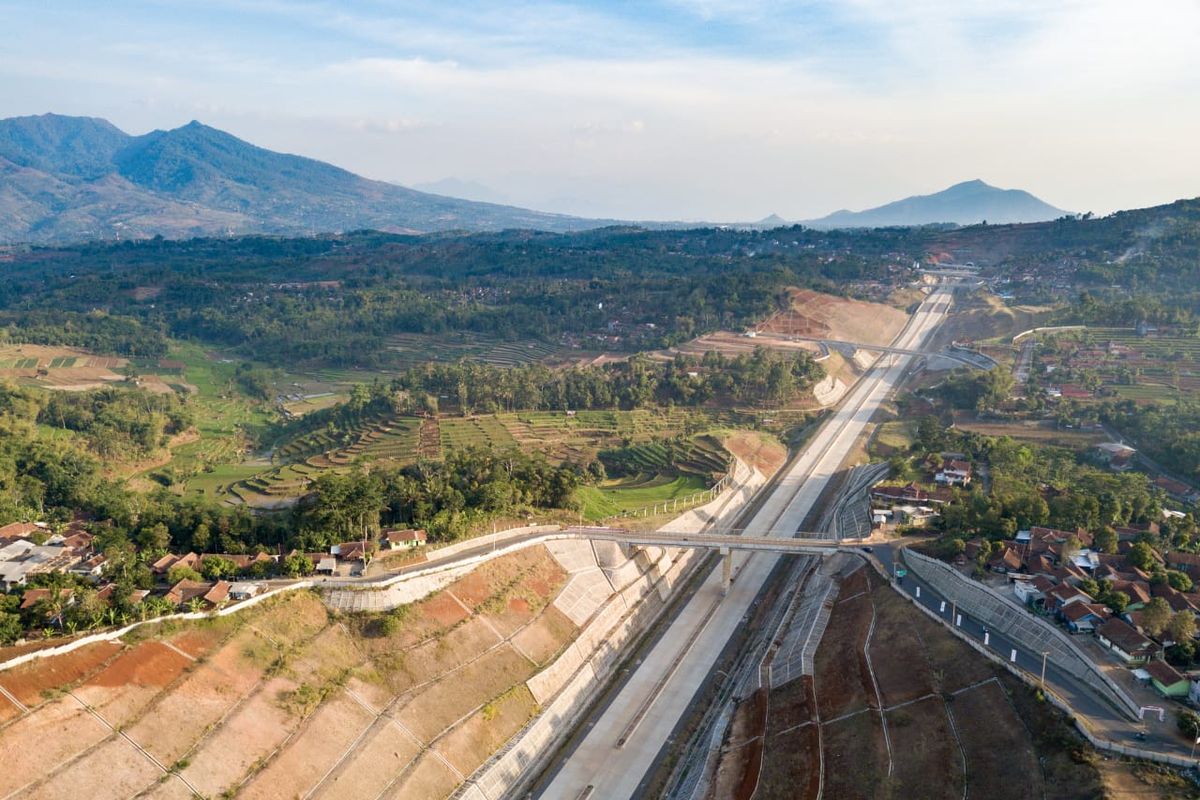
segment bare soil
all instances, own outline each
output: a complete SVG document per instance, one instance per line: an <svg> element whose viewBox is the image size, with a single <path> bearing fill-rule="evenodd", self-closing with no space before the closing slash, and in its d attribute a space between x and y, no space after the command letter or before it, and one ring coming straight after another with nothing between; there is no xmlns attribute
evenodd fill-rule
<svg viewBox="0 0 1200 800"><path fill-rule="evenodd" d="M121 650L121 644L110 642L102 642L83 647L65 654L36 660L0 673L0 685L27 707L33 707L43 700L43 692L50 692L73 685L100 668Z"/></svg>
<svg viewBox="0 0 1200 800"><path fill-rule="evenodd" d="M849 580L843 586L828 623L828 629L838 631L838 636L825 638L818 648L815 660L817 696L821 719L829 719L875 705L874 689L863 651L872 616L871 598L866 594L856 594ZM849 595L851 599L840 599Z"/></svg>
<svg viewBox="0 0 1200 800"><path fill-rule="evenodd" d="M831 800L855 798L883 797L887 786L888 761L879 715L875 713L864 713L822 726L825 764L825 779L822 797Z"/></svg>
<svg viewBox="0 0 1200 800"><path fill-rule="evenodd" d="M790 293L790 308L774 315L756 328L760 331L790 335L832 339L873 344L885 344L891 342L907 322L907 313L888 305L854 300L802 289L791 289Z"/></svg>
<svg viewBox="0 0 1200 800"><path fill-rule="evenodd" d="M968 791L970 796L993 798L997 800L1018 800L1041 796L1044 789L1041 771L1030 745L1030 738L1023 722L1013 709L1000 683L991 682L956 695L950 705L970 768ZM978 724L985 719L987 724Z"/></svg>
<svg viewBox="0 0 1200 800"><path fill-rule="evenodd" d="M268 800L301 797L335 766L345 752L373 721L373 717L343 693L324 703L313 716L306 721L300 732L241 792L240 797Z"/></svg>
<svg viewBox="0 0 1200 800"><path fill-rule="evenodd" d="M535 713L537 707L532 695L522 686L517 690L507 693L473 714L463 723L435 744L437 751L456 769L464 775L469 775L481 765L509 739L519 731Z"/></svg>
<svg viewBox="0 0 1200 800"><path fill-rule="evenodd" d="M161 770L139 752L125 739L116 736L54 775L25 796L33 800L59 800L63 798L87 798L91 800L114 800L131 797L163 774Z"/></svg>
<svg viewBox="0 0 1200 800"><path fill-rule="evenodd" d="M938 697L930 697L886 713L885 717L893 753L895 768L891 779L894 783L893 797L918 797L930 800L962 800L964 776L962 753L956 743L942 699Z"/></svg>

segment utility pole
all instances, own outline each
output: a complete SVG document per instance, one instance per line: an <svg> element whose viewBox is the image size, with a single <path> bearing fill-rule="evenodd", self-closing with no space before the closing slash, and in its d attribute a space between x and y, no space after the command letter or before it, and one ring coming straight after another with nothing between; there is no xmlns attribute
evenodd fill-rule
<svg viewBox="0 0 1200 800"><path fill-rule="evenodd" d="M1040 682L1042 691L1045 691L1045 677L1048 653L1050 651L1046 650L1041 653L1043 657L1042 662L1041 675Z"/></svg>

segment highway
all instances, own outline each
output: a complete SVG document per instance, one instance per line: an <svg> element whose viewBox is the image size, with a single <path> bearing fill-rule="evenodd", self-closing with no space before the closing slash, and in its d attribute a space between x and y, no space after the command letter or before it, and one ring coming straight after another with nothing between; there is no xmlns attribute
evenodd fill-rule
<svg viewBox="0 0 1200 800"><path fill-rule="evenodd" d="M639 784L685 712L695 692L713 668L714 662L749 610L779 558L777 554L735 552L733 585L723 600L721 570L713 570L683 606L656 643L637 664L602 715L541 785L540 798L624 799L637 796ZM752 537L793 537L883 401L900 382L912 356L886 353L858 383L777 483L743 533ZM930 294L891 345L902 350L919 351L932 330L944 319L951 303L951 291L941 287Z"/></svg>

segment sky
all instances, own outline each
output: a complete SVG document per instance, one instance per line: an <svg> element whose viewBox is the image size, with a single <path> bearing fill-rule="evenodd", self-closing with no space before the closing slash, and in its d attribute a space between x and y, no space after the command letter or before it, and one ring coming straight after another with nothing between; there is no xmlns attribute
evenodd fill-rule
<svg viewBox="0 0 1200 800"><path fill-rule="evenodd" d="M264 0L135 0L0 2L0 117L49 112L103 117L130 133L175 127L196 119L262 146L328 161L368 177L558 212L629 219L745 221L775 213L794 221L843 208L860 209L978 177L1000 187L1025 189L1063 209L1100 214L1200 195L1200 3L1195 0L869 0L761 2L754 0L633 0L617 2L556 2L552 0L344 0L340 2Z"/></svg>

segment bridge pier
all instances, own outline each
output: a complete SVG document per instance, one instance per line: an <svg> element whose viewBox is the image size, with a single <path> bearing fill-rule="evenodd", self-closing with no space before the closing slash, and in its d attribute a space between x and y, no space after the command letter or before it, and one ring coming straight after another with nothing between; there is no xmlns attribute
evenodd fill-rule
<svg viewBox="0 0 1200 800"><path fill-rule="evenodd" d="M722 559L722 596L728 595L732 580L732 552L730 548L726 547L721 547L720 552Z"/></svg>

